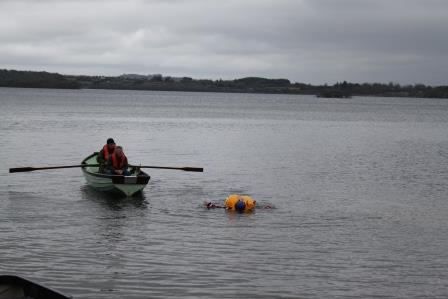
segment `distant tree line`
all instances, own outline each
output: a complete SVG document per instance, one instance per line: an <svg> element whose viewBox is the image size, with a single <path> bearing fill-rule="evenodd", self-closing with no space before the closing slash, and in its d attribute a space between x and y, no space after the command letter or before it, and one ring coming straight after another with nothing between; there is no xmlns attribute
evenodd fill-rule
<svg viewBox="0 0 448 299"><path fill-rule="evenodd" d="M71 80L64 76L56 73L40 72L25 71L5 70L0 70L0 87L16 87L39 88L48 88L71 89L76 89L81 87L79 83L75 80Z"/></svg>
<svg viewBox="0 0 448 299"><path fill-rule="evenodd" d="M256 77L250 77L232 80L222 80L194 79L189 77L177 78L167 76L165 77L159 74L146 76L140 75L104 76L71 76L54 73L7 70L0 70L0 86L5 87L59 88L83 89L104 89L137 90L184 91L211 92L269 93L282 94L307 94L325 97L378 96L435 98L448 98L448 86L430 86L422 84L408 85L401 85L394 83L351 83L344 81L329 85L314 85L302 83L292 83L286 79L271 79Z"/></svg>

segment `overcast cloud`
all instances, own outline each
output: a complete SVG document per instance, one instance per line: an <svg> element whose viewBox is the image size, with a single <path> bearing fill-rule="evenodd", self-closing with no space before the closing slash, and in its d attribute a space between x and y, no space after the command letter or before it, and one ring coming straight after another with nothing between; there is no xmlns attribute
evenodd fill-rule
<svg viewBox="0 0 448 299"><path fill-rule="evenodd" d="M403 83L448 84L448 1L444 0L160 0L133 0L129 1L105 0L0 0L0 68L27 70L45 70L68 74L117 75L124 73L154 74L161 73L165 75L231 79L247 76L260 76L274 78L287 78L295 82L318 83L332 83L343 80L355 82L396 82Z"/></svg>

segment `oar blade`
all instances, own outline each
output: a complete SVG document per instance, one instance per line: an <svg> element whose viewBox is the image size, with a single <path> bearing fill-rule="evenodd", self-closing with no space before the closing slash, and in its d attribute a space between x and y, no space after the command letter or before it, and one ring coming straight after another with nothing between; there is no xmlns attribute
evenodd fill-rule
<svg viewBox="0 0 448 299"><path fill-rule="evenodd" d="M34 168L30 167L22 167L20 168L11 168L9 169L9 173L24 172L29 172L34 170Z"/></svg>
<svg viewBox="0 0 448 299"><path fill-rule="evenodd" d="M191 167L185 167L181 169L185 171L196 172L203 172L203 168Z"/></svg>

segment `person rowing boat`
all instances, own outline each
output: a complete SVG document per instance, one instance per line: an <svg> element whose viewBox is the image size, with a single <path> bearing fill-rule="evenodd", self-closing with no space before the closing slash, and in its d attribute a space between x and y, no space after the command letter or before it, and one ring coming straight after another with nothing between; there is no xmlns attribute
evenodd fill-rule
<svg viewBox="0 0 448 299"><path fill-rule="evenodd" d="M100 151L98 156L97 157L97 161L101 164L105 164L109 159L110 161L111 156L114 152L116 147L116 144L113 138L108 138L106 143Z"/></svg>
<svg viewBox="0 0 448 299"><path fill-rule="evenodd" d="M100 151L97 157L97 162L100 164L99 169L99 173L110 173L110 167L108 167L108 164L110 164L111 158L113 154L115 151L116 146L115 142L113 138L108 138L106 143Z"/></svg>
<svg viewBox="0 0 448 299"><path fill-rule="evenodd" d="M126 155L125 155L121 146L117 146L113 138L108 138L106 143L101 150L98 155L96 160L100 163L99 172L101 173L115 175L130 175L128 168L128 161Z"/></svg>
<svg viewBox="0 0 448 299"><path fill-rule="evenodd" d="M130 173L128 169L129 164L128 163L127 157L125 155L121 146L117 146L114 153L112 154L109 165L112 174L123 175L127 176L131 174Z"/></svg>

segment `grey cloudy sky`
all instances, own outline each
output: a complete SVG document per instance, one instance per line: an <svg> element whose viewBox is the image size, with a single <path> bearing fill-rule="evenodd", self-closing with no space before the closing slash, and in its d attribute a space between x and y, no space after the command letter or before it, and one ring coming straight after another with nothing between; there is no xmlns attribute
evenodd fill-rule
<svg viewBox="0 0 448 299"><path fill-rule="evenodd" d="M161 73L165 75L231 79L247 76L261 76L273 78L287 78L295 82L318 83L332 83L343 80L355 82L386 82L438 84L448 84L448 0L146 0L0 0L0 68L53 71L67 74L118 75L124 73L137 73L144 74Z"/></svg>

